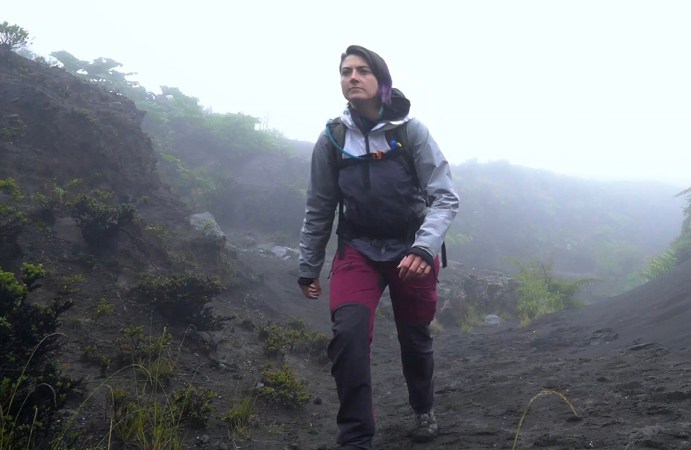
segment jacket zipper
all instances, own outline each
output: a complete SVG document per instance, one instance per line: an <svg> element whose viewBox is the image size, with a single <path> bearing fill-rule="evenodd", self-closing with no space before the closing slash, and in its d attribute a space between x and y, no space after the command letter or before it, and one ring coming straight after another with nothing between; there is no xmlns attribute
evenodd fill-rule
<svg viewBox="0 0 691 450"><path fill-rule="evenodd" d="M368 157L364 162L365 164L365 170L363 171L363 175L364 179L363 180L366 191L371 191L370 168L370 158L369 158L370 153L369 132L364 134L365 145L366 153Z"/></svg>

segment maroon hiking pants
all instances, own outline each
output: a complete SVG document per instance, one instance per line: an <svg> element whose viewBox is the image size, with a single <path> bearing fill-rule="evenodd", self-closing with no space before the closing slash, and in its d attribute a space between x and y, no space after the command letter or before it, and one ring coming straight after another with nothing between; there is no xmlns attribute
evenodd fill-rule
<svg viewBox="0 0 691 450"><path fill-rule="evenodd" d="M372 440L374 433L370 364L370 345L372 340L375 311L384 290L388 285L396 324L401 352L402 369L407 385L410 405L417 414L429 412L433 405L433 387L432 378L434 369L432 343L429 325L434 317L438 298L436 289L439 261L435 259L434 270L422 279L404 281L399 278L397 266L399 262L373 262L351 247L346 246L334 257L330 283L330 302L333 336L328 349L340 403L337 419L339 434L337 441L343 448L368 450L372 448Z"/></svg>

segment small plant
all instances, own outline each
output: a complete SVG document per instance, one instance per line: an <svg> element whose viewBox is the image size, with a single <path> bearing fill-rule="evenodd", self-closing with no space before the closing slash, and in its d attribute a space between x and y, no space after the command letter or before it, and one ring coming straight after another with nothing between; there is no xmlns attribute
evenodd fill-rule
<svg viewBox="0 0 691 450"><path fill-rule="evenodd" d="M79 291L79 288L76 286L83 281L85 277L81 274L74 274L76 275L62 277L60 281L61 281L58 291L61 297L68 297L72 294Z"/></svg>
<svg viewBox="0 0 691 450"><path fill-rule="evenodd" d="M248 396L233 404L233 405L224 416L220 419L227 424L228 430L231 436L239 435L242 437L249 437L249 429L252 419L255 414L255 403L256 397L252 396Z"/></svg>
<svg viewBox="0 0 691 450"><path fill-rule="evenodd" d="M302 320L296 319L292 319L287 326L283 327L276 324L270 324L262 328L259 333L259 337L265 340L266 346L266 352L271 355L286 351L297 352L316 351L324 354L329 341L329 337L322 333L314 331L309 331Z"/></svg>
<svg viewBox="0 0 691 450"><path fill-rule="evenodd" d="M104 444L103 448L126 448L147 450L154 449L176 449L191 448L185 442L185 424L201 424L207 422L211 411L210 403L215 394L208 390L191 387L176 390L172 395L168 392L161 379L161 373L158 369L166 364L171 375L176 365L176 361L168 355L167 349L172 338L165 328L160 336L145 336L144 327L132 325L123 330L123 336L117 340L124 353L129 353L135 362L120 368L103 380L97 388L91 391L67 422L62 427L57 437L52 442L63 442L65 438L75 434L74 427L79 416L78 411L102 388L109 389L106 403L109 414L110 426L108 433L99 444ZM110 362L107 357L101 357L104 372ZM56 450L65 448L83 448L80 446L50 447ZM136 362L138 357L143 363ZM131 377L123 376L131 373Z"/></svg>
<svg viewBox="0 0 691 450"><path fill-rule="evenodd" d="M109 303L105 299L101 299L96 307L95 314L97 320L104 316L109 315L113 312L114 308L113 304Z"/></svg>
<svg viewBox="0 0 691 450"><path fill-rule="evenodd" d="M43 190L32 195L32 200L35 210L35 215L43 222L50 225L54 223L59 210L69 204L69 191L80 183L80 179L74 179L61 187L54 179L51 185L47 186Z"/></svg>
<svg viewBox="0 0 691 450"><path fill-rule="evenodd" d="M515 450L517 445L520 433L521 428L528 413L534 401L538 398L548 395L555 395L557 396L566 403L575 417L577 418L579 417L576 411L571 403L563 394L557 391L548 389L544 389L539 392L531 398L529 402L526 406L520 419L517 428L514 441L513 443L512 450Z"/></svg>
<svg viewBox="0 0 691 450"><path fill-rule="evenodd" d="M180 425L180 419L179 412L168 403L163 400L158 399L155 392L138 392L136 398L132 399L124 390L113 390L109 401L113 411L113 431L116 437L129 446L143 450L152 449L166 449L174 450L186 448L183 431Z"/></svg>
<svg viewBox="0 0 691 450"><path fill-rule="evenodd" d="M11 143L26 134L27 126L18 114L13 114L8 116L0 117L0 140L4 140Z"/></svg>
<svg viewBox="0 0 691 450"><path fill-rule="evenodd" d="M299 407L305 404L309 401L309 396L305 389L306 381L297 379L290 367L284 365L281 369L277 370L266 369L262 372L263 380L262 386L258 390L258 396L271 404L280 404L286 407L291 408Z"/></svg>
<svg viewBox="0 0 691 450"><path fill-rule="evenodd" d="M196 427L202 428L206 426L210 418L212 409L211 402L218 394L208 388L199 388L190 384L186 387L175 391L172 396L175 407L178 408L181 419L186 421Z"/></svg>
<svg viewBox="0 0 691 450"><path fill-rule="evenodd" d="M126 391L114 389L108 402L112 407L113 433L125 446L143 449L186 449L183 422L203 426L208 420L211 411L210 400L216 395L210 391L191 387L177 390L172 394L166 393L166 387L170 382L176 366L176 360L169 355L167 350L172 339L171 335L165 328L160 336L146 336L142 326L129 326L123 332L123 336L117 340L120 350L120 359L131 358L133 363L122 368L108 378L114 380L114 375L131 368L135 378L127 383L133 388Z"/></svg>
<svg viewBox="0 0 691 450"><path fill-rule="evenodd" d="M110 358L104 355L101 355L98 360L98 362L101 374L103 376L105 375L107 371L110 366L111 361Z"/></svg>
<svg viewBox="0 0 691 450"><path fill-rule="evenodd" d="M433 335L437 336L443 333L444 332L444 328L442 324L435 318L434 318L430 324L430 331L431 331Z"/></svg>
<svg viewBox="0 0 691 450"><path fill-rule="evenodd" d="M482 319L478 307L471 303L467 302L462 305L462 317L459 321L459 326L461 330L466 332L470 331L482 323Z"/></svg>
<svg viewBox="0 0 691 450"><path fill-rule="evenodd" d="M170 237L170 232L163 225L157 224L147 224L144 229L145 231L149 232L158 237L162 239L166 239L166 238Z"/></svg>
<svg viewBox="0 0 691 450"><path fill-rule="evenodd" d="M116 344L119 349L118 358L121 366L128 364L140 365L148 367L160 358L166 356L165 352L172 341L172 336L165 328L160 337L147 336L142 325L130 325L123 330L123 336L116 339ZM154 371L154 375L159 372Z"/></svg>
<svg viewBox="0 0 691 450"><path fill-rule="evenodd" d="M98 348L97 344L93 342L90 342L82 346L82 355L81 359L86 362L91 362L97 360L97 356Z"/></svg>

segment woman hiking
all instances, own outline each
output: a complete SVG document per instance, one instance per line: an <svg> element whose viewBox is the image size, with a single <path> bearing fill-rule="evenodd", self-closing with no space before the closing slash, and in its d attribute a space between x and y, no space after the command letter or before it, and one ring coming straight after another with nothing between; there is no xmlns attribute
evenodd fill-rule
<svg viewBox="0 0 691 450"><path fill-rule="evenodd" d="M399 90L393 88L391 75L385 61L376 53L361 46L350 45L342 55L339 67L342 92L348 103L339 118L329 123L320 136L313 150L304 221L300 239L299 285L306 299L317 299L322 291L319 277L324 264L326 248L338 210L338 248L332 263L329 291L333 336L328 349L340 404L337 416L339 450L372 450L375 432L370 367L370 350L376 308L385 288L389 289L400 346L402 366L415 423L410 435L417 442L432 441L440 431L433 410L433 340L429 326L436 312L439 259L444 237L460 205L448 163L423 123L409 116L410 102Z"/></svg>

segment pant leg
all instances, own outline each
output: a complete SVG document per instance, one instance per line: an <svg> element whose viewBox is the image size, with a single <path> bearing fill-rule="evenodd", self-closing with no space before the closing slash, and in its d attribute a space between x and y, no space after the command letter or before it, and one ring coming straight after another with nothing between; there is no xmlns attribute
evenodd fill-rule
<svg viewBox="0 0 691 450"><path fill-rule="evenodd" d="M331 372L336 382L337 391L340 404L337 416L337 423L339 430L337 443L343 445L348 444L354 448L367 450L371 449L375 428L372 400L368 326L370 313L367 307L357 304L350 304L338 308L333 314L333 337L328 347L328 353L332 363Z"/></svg>
<svg viewBox="0 0 691 450"><path fill-rule="evenodd" d="M434 402L434 395L433 376L434 372L433 339L430 329L430 324L435 315L438 298L436 289L437 283L436 275L439 269L439 262L437 258L433 270L426 278L403 282L395 273L387 275L400 346L403 373L407 384L410 405L417 414L429 412L433 408Z"/></svg>
<svg viewBox="0 0 691 450"><path fill-rule="evenodd" d="M399 323L397 325L399 344L400 342L402 367L408 390L409 403L416 414L426 413L432 410L434 403L434 392L433 377L434 371L433 340L428 323L410 324Z"/></svg>
<svg viewBox="0 0 691 450"><path fill-rule="evenodd" d="M383 278L376 266L355 250L345 247L341 255L336 255L332 268L330 287L330 302L333 336L328 348L328 353L332 363L331 372L335 379L340 405L337 417L339 432L337 442L346 448L370 450L375 430L375 425L372 401L370 362L370 347L373 329L374 313L384 288Z"/></svg>

